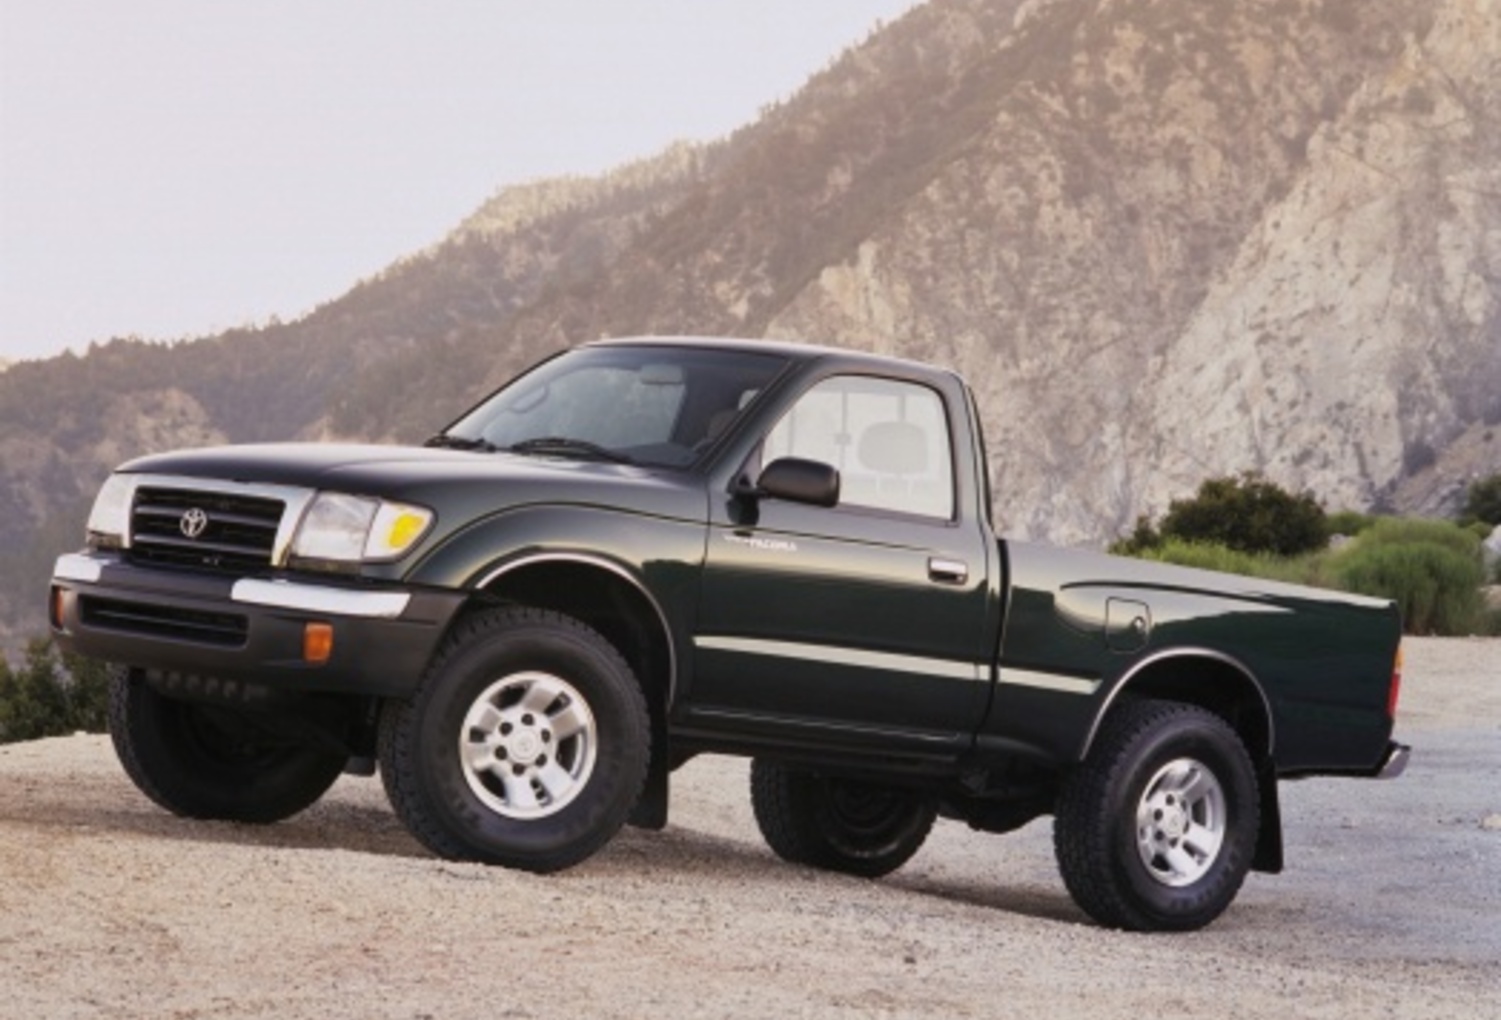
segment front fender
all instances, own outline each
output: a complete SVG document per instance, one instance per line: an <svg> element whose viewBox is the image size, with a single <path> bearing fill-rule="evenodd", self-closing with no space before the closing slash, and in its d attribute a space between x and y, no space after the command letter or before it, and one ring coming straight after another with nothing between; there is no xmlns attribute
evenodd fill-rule
<svg viewBox="0 0 1501 1020"><path fill-rule="evenodd" d="M666 607L693 605L704 555L705 527L703 523L655 517L604 507L572 505L535 505L509 509L481 519L454 533L413 567L404 578L412 583L457 590L474 590L516 562L543 555L575 555L606 562L641 585Z"/></svg>

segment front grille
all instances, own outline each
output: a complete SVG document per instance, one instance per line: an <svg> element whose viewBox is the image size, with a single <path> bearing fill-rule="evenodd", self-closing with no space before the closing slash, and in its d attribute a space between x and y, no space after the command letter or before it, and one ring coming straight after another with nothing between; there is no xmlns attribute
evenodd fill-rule
<svg viewBox="0 0 1501 1020"><path fill-rule="evenodd" d="M137 490L132 512L130 560L155 565L181 566L240 573L265 569L271 565L276 537L285 507L281 500L244 494L144 486Z"/></svg>
<svg viewBox="0 0 1501 1020"><path fill-rule="evenodd" d="M224 647L240 647L246 643L248 631L247 617L241 615L191 610L84 595L80 600L81 620L87 626L104 630L161 637Z"/></svg>

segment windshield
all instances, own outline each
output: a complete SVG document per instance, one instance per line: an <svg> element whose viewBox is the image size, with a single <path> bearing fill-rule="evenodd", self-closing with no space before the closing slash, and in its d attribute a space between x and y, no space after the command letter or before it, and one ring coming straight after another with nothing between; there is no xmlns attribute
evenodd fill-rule
<svg viewBox="0 0 1501 1020"><path fill-rule="evenodd" d="M784 366L785 358L748 352L661 345L584 347L558 356L509 384L433 440L433 444L504 450L535 455L605 460L671 467L689 466L723 433Z"/></svg>

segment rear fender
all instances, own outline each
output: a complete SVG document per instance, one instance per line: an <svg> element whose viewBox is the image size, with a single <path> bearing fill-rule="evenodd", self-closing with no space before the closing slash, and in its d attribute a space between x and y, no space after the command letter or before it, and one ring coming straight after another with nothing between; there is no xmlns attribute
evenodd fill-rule
<svg viewBox="0 0 1501 1020"><path fill-rule="evenodd" d="M1191 648L1160 652L1141 661L1121 679L1099 709L1082 754L1087 755L1105 717L1123 698L1152 698L1193 704L1218 714L1232 726L1244 744L1256 768L1262 821L1252 867L1259 872L1277 873L1283 869L1283 847L1279 797L1275 763L1275 723L1266 693L1251 671L1235 658L1209 649Z"/></svg>

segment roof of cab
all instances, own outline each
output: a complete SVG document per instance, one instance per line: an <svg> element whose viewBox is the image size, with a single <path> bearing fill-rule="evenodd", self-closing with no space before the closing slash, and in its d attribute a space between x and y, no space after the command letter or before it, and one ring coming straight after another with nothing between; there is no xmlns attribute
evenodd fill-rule
<svg viewBox="0 0 1501 1020"><path fill-rule="evenodd" d="M871 353L866 351L793 341L707 336L648 335L629 337L609 338L593 341L580 346L651 345L710 348L772 354L803 362L829 358L855 362L865 362L873 367L886 366L907 371L940 372L953 374L950 370L916 361Z"/></svg>

